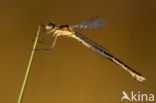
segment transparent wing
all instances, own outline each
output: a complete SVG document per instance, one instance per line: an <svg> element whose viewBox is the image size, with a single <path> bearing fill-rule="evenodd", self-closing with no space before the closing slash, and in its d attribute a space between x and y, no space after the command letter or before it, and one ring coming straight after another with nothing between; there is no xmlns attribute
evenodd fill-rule
<svg viewBox="0 0 156 103"><path fill-rule="evenodd" d="M107 23L105 20L100 17L94 17L90 18L84 21L79 24L73 26L73 28L77 28L90 29L95 29L99 28L104 27Z"/></svg>

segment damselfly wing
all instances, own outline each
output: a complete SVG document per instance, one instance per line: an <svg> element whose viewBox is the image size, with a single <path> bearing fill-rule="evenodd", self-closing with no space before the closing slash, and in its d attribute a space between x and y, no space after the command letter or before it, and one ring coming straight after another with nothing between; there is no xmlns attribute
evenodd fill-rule
<svg viewBox="0 0 156 103"><path fill-rule="evenodd" d="M107 23L103 18L99 17L93 17L91 18L90 18L80 23L73 26L73 28L77 28L90 29L95 29L103 27L107 25Z"/></svg>

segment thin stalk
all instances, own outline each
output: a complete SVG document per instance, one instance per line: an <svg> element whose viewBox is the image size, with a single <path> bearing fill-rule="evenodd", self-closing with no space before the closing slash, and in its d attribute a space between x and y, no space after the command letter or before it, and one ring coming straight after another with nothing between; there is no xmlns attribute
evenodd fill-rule
<svg viewBox="0 0 156 103"><path fill-rule="evenodd" d="M40 31L41 27L41 26L40 24L36 35L36 36L33 47L33 49L31 53L29 61L27 67L25 75L22 86L18 99L18 102L16 103L22 103L24 93L26 86L29 74L32 62L35 50L37 43Z"/></svg>

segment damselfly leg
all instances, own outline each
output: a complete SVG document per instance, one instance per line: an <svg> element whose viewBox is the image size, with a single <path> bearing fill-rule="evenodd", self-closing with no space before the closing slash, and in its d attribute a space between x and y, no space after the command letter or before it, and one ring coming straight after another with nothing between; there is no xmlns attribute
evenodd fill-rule
<svg viewBox="0 0 156 103"><path fill-rule="evenodd" d="M39 43L47 45L51 45L49 44L51 43L53 38L54 38L54 35L52 35L48 41L42 40L38 40L38 44Z"/></svg>
<svg viewBox="0 0 156 103"><path fill-rule="evenodd" d="M56 43L56 41L58 37L53 35L52 35L50 39L49 38L48 42L38 41L40 43L50 45L50 42L51 44L53 37L54 39L54 40L51 47L48 49L40 49L38 48L34 50L39 51L45 51L52 52L54 49L54 47Z"/></svg>

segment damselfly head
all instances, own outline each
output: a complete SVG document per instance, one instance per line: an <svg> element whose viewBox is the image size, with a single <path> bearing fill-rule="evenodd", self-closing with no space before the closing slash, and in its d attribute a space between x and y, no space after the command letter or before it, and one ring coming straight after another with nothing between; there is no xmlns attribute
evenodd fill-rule
<svg viewBox="0 0 156 103"><path fill-rule="evenodd" d="M53 32L54 27L55 29L55 24L51 22L49 23L45 26L42 28L44 28L44 32L47 34L51 33L52 32Z"/></svg>

